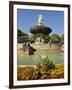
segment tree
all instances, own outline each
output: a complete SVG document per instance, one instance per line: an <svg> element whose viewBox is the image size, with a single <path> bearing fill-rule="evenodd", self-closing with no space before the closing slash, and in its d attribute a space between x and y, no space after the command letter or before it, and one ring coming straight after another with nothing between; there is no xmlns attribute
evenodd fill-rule
<svg viewBox="0 0 72 90"><path fill-rule="evenodd" d="M64 44L64 34L62 34L61 37L61 44Z"/></svg>
<svg viewBox="0 0 72 90"><path fill-rule="evenodd" d="M28 39L28 35L23 32L19 29L17 31L17 39L18 43L21 43L26 42L30 39Z"/></svg>
<svg viewBox="0 0 72 90"><path fill-rule="evenodd" d="M29 38L30 43L34 43L37 37L36 35L32 34L31 34Z"/></svg>
<svg viewBox="0 0 72 90"><path fill-rule="evenodd" d="M17 36L20 37L26 35L26 34L19 29L17 31Z"/></svg>
<svg viewBox="0 0 72 90"><path fill-rule="evenodd" d="M61 39L59 35L57 34L52 34L50 37L52 43L59 43Z"/></svg>
<svg viewBox="0 0 72 90"><path fill-rule="evenodd" d="M50 40L50 35L45 35L44 39L43 37L45 43L48 43Z"/></svg>

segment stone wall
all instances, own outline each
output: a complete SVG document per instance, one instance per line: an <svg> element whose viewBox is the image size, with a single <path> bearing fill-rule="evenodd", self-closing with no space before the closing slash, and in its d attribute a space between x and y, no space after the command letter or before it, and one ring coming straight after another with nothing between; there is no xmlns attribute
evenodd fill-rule
<svg viewBox="0 0 72 90"><path fill-rule="evenodd" d="M39 49L37 50L42 49L42 50L45 49L47 50L48 49L60 49L60 48L59 44L50 44L52 45L48 44L29 44L35 49ZM17 46L18 49L23 48L23 43L18 43Z"/></svg>
<svg viewBox="0 0 72 90"><path fill-rule="evenodd" d="M17 43L17 49L23 48L23 43Z"/></svg>
<svg viewBox="0 0 72 90"><path fill-rule="evenodd" d="M48 44L31 44L32 47L36 49L47 49L45 50L50 49L60 49L60 48L59 44L50 44L52 45Z"/></svg>

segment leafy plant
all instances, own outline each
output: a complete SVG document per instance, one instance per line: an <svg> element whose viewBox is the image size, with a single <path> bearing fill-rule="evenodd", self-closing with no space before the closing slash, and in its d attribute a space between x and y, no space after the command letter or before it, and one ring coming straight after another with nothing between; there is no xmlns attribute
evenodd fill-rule
<svg viewBox="0 0 72 90"><path fill-rule="evenodd" d="M45 78L46 75L50 75L49 70L51 70L55 69L55 66L52 61L49 60L48 56L44 58L43 57L42 64L38 64L37 67L38 71L39 71L41 76L43 77L43 74Z"/></svg>
<svg viewBox="0 0 72 90"><path fill-rule="evenodd" d="M53 69L55 69L55 66L52 61L49 60L48 55L43 61L42 66L44 66L45 67L47 71Z"/></svg>

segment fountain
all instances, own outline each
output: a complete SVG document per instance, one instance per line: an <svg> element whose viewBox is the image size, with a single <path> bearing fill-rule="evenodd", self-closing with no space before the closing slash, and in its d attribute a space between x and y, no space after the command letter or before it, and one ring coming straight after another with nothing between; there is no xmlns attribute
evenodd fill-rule
<svg viewBox="0 0 72 90"><path fill-rule="evenodd" d="M43 36L49 35L52 31L53 30L49 27L44 25L43 21L44 21L43 15L39 15L38 20L38 25L34 26L33 25L30 29L30 32L34 35L38 36L37 37L34 44L32 44L32 48L33 47L36 49L43 47L42 45L46 46L44 45L46 45L44 42Z"/></svg>
<svg viewBox="0 0 72 90"><path fill-rule="evenodd" d="M23 53L27 54L27 55L33 55L35 53L36 50L36 53L38 53L37 51L41 51L41 52L45 50L46 52L47 50L56 50L57 49L59 50L60 49L59 45L56 44L53 44L51 43L51 39L49 39L47 43L45 42L45 39L43 38L45 36L45 37L48 36L52 32L52 29L49 27L44 25L43 21L44 21L43 15L39 15L39 17L38 17L38 25L35 26L33 26L30 28L30 31L33 35L36 35L36 39L35 39L35 42L32 43L30 43L29 38L28 36L25 36L25 37L24 36L23 37L21 37L21 39L24 38L25 41L24 41L24 43L22 44L24 46L22 47ZM43 50L41 51L41 50Z"/></svg>

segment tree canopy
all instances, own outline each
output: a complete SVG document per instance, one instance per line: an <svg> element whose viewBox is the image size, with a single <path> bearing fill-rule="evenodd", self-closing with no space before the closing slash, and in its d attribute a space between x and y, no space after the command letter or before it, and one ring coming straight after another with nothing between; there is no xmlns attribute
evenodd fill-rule
<svg viewBox="0 0 72 90"><path fill-rule="evenodd" d="M61 39L59 35L57 34L52 34L50 37L52 43L59 43Z"/></svg>
<svg viewBox="0 0 72 90"><path fill-rule="evenodd" d="M29 39L28 40L28 35L21 30L19 28L17 31L17 39L18 43L22 43L28 41Z"/></svg>
<svg viewBox="0 0 72 90"><path fill-rule="evenodd" d="M64 34L62 34L61 37L61 44L64 44Z"/></svg>

